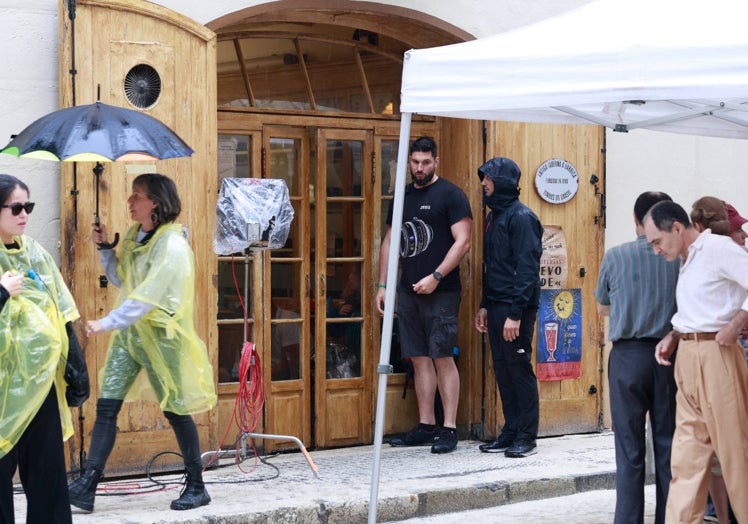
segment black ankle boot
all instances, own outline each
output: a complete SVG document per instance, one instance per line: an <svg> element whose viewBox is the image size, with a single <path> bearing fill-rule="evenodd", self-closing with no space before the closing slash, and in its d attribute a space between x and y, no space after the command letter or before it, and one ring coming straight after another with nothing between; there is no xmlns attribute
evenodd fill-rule
<svg viewBox="0 0 748 524"><path fill-rule="evenodd" d="M186 473L186 481L185 486L180 494L180 498L172 501L170 506L172 510L185 510L194 509L209 504L211 499L205 487L202 477L202 467L188 467Z"/></svg>
<svg viewBox="0 0 748 524"><path fill-rule="evenodd" d="M95 469L86 469L83 475L68 486L70 503L74 506L89 512L93 512L96 488L102 476L102 471Z"/></svg>

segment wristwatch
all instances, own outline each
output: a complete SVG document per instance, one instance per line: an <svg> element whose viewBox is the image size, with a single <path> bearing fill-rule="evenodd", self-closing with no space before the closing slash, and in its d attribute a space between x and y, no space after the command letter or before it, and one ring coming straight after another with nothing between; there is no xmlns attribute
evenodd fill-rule
<svg viewBox="0 0 748 524"><path fill-rule="evenodd" d="M432 274L433 277L439 282L442 280L443 276L442 274L437 271L434 271Z"/></svg>

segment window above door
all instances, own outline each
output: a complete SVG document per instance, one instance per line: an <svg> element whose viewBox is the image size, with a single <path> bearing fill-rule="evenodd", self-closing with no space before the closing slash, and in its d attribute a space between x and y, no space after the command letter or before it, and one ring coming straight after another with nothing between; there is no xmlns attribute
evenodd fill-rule
<svg viewBox="0 0 748 524"><path fill-rule="evenodd" d="M405 43L369 31L325 24L264 24L261 30L230 30L219 34L218 49L218 105L263 109L389 115L398 115L403 54L409 48Z"/></svg>

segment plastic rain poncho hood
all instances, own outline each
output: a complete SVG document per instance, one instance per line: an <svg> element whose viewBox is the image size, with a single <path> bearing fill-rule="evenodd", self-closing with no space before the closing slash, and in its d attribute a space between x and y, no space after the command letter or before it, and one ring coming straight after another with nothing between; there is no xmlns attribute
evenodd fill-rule
<svg viewBox="0 0 748 524"><path fill-rule="evenodd" d="M68 350L68 339L64 324L80 317L72 297L51 255L34 240L26 236L13 237L20 247L9 249L0 242L0 272L13 271L24 275L22 293L9 299L0 312L0 458L9 452L16 444L40 408L54 381L64 440L73 435L72 417L65 398L64 363ZM35 280L28 275L31 268L39 276L40 281Z"/></svg>
<svg viewBox="0 0 748 524"><path fill-rule="evenodd" d="M141 244L135 240L139 225L131 226L119 250L117 271L121 281L120 303L128 298L154 305L153 309L131 326L114 332L109 346L125 349L136 362L152 367L153 372L150 376L151 388L147 387L148 377L143 369L125 400L153 399L154 392L162 410L181 415L197 413L211 409L216 403L213 373L205 345L194 329L194 263L192 251L179 224L162 224L147 243ZM115 372L101 378L101 391L106 391L108 385L121 387L122 376Z"/></svg>

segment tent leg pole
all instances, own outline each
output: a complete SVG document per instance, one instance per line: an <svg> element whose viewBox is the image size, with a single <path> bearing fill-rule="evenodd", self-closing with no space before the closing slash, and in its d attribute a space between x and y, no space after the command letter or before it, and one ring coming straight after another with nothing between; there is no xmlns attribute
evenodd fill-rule
<svg viewBox="0 0 748 524"><path fill-rule="evenodd" d="M380 356L378 368L379 376L374 441L374 450L368 518L368 524L376 524L380 466L386 398L387 379L392 370L390 363L390 353L396 293L399 251L399 242L401 231L405 183L405 174L408 163L408 154L411 123L411 113L402 113L401 122L392 219L390 238L390 244L386 285L385 308L381 338Z"/></svg>

